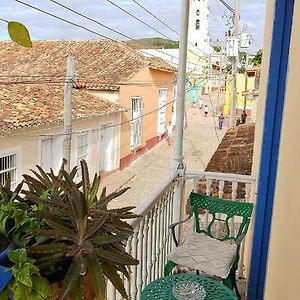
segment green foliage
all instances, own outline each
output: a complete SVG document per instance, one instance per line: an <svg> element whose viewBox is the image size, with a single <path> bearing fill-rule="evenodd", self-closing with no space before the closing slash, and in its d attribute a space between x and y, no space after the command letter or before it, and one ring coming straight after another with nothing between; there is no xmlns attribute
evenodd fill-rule
<svg viewBox="0 0 300 300"><path fill-rule="evenodd" d="M8 31L9 35L12 40L20 45L28 48L32 48L32 43L29 32L28 31L26 27L22 24L18 22L13 21L9 21L11 22L8 22Z"/></svg>
<svg viewBox="0 0 300 300"><path fill-rule="evenodd" d="M100 178L97 174L91 182L86 162L82 160L81 165L82 179L79 184L75 183L76 168L69 174L62 169L56 177L52 171L48 175L39 167L39 172L34 172L35 177L24 175L25 181L29 187L29 191L23 191L27 200L43 207L41 211L36 211L31 214L36 218L42 218L45 225L39 229L28 230L29 234L45 238L45 242L27 247L29 255L35 258L42 275L54 272L53 266L69 262L68 268L61 291L60 299L64 299L68 296L80 293L78 289L82 284L84 274L89 273L88 277L93 288L97 299L105 299L105 276L111 281L124 298L128 298L122 281L118 271L129 277L128 265L137 265L138 261L126 253L124 243L133 232L133 228L124 220L136 217L131 211L133 207L128 207L114 210L108 209L109 202L126 192L127 188L107 195L105 187L98 198Z"/></svg>
<svg viewBox="0 0 300 300"><path fill-rule="evenodd" d="M214 52L219 53L222 49L222 47L220 46L212 46L212 47L214 51Z"/></svg>
<svg viewBox="0 0 300 300"><path fill-rule="evenodd" d="M261 65L262 61L263 50L261 49L259 50L258 50L254 57L253 56L252 62L254 66L258 66Z"/></svg>
<svg viewBox="0 0 300 300"><path fill-rule="evenodd" d="M14 192L11 189L11 185L10 178L8 178L4 187L0 185L0 234L3 236L9 241L14 243L14 245L21 248L24 247L35 238L31 235L27 235L26 232L27 230L37 228L42 224L40 219L33 218L28 215L30 208L22 199L19 194L22 187L22 183L18 185Z"/></svg>
<svg viewBox="0 0 300 300"><path fill-rule="evenodd" d="M0 295L0 299L7 300L7 295L11 293L13 296L14 300L41 300L50 299L51 289L49 284L47 280L41 276L38 268L34 264L35 261L27 256L26 249L22 248L8 252L9 259L15 264L9 269L12 271L13 277L12 281L8 285L4 291Z"/></svg>
<svg viewBox="0 0 300 300"><path fill-rule="evenodd" d="M180 42L162 38L141 38L143 39L132 40L124 42L129 46L135 49L147 48L150 49L163 49L161 48L168 49L175 49L179 48L179 43Z"/></svg>

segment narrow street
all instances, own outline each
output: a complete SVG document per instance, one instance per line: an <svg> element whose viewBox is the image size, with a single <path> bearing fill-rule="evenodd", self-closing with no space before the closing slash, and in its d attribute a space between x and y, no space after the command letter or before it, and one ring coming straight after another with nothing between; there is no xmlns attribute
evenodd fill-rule
<svg viewBox="0 0 300 300"><path fill-rule="evenodd" d="M173 154L174 140L170 147L165 139L147 153L141 157L127 168L104 178L101 185L102 187L106 186L109 193L127 186L131 187L131 189L111 203L111 207L120 207L129 205L138 206L149 193L154 190L156 185L168 174L170 167ZM194 107L187 105L187 127L184 133L184 160L188 170L194 170L198 171L205 170L206 166L226 131L226 127L221 130L215 127L218 125L217 116L212 114L213 108L217 102L217 93L210 96L203 96L203 105L207 104L209 108L209 113L207 117L204 116L204 111ZM223 100L225 94L221 94L219 101Z"/></svg>

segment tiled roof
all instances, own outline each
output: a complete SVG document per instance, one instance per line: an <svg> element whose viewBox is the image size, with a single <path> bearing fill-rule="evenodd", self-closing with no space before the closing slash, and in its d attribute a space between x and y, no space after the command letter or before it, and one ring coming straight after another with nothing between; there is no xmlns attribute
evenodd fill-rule
<svg viewBox="0 0 300 300"><path fill-rule="evenodd" d="M243 125L235 126L227 131L217 149L210 160L205 171L210 172L239 174L246 175L251 175L253 154L254 140L255 124L245 124ZM224 198L231 199L231 185L226 181L224 189ZM244 189L244 185L239 183L238 187L237 196L239 198L243 198L245 193ZM199 193L206 193L205 181L200 180L199 185ZM218 197L218 186L215 182L212 187L212 195Z"/></svg>
<svg viewBox="0 0 300 300"><path fill-rule="evenodd" d="M4 131L8 131L12 129L31 127L57 122L63 122L64 106L64 86L60 84L9 84L7 85L0 85L0 130ZM105 114L117 112L126 110L119 105L105 100L88 92L83 89L74 89L73 94L73 119L87 119Z"/></svg>
<svg viewBox="0 0 300 300"><path fill-rule="evenodd" d="M12 42L0 42L0 83L6 77L14 81L24 80L24 76L32 76L30 80L40 81L43 80L61 80L65 77L66 71L66 56L69 54L75 57L75 66L77 78L77 84L82 87L91 85L95 88L98 86L110 87L127 81L140 70L148 66L157 69L169 71L174 71L173 67L159 58L150 58L131 48L121 42L115 42L108 40L91 40L89 41L40 41L34 42L32 49L22 47Z"/></svg>

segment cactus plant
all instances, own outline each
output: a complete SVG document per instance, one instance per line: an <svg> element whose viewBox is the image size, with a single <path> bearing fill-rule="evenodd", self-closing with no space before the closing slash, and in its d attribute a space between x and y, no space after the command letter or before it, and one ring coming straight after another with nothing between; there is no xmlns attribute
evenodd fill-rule
<svg viewBox="0 0 300 300"><path fill-rule="evenodd" d="M93 288L96 299L105 299L106 279L110 280L124 298L128 299L120 273L129 278L129 265L138 265L138 261L125 252L125 242L133 232L133 228L125 220L138 217L130 211L135 207L129 207L117 209L108 209L109 202L126 192L127 188L107 195L105 187L99 197L100 176L96 175L91 183L87 165L85 161L81 161L81 183L75 183L76 167L69 174L62 168L57 176L52 172L46 173L38 166L39 173L33 170L35 177L24 175L25 182L28 186L28 190L24 190L26 201L42 206L42 209L32 212L32 217L43 219L44 224L41 228L29 230L28 234L42 237L44 241L27 247L28 254L36 260L36 264L40 269L42 275L58 264L66 263L68 269L64 278L59 299L65 299L70 296L72 300L83 299L83 278L86 273L90 284Z"/></svg>

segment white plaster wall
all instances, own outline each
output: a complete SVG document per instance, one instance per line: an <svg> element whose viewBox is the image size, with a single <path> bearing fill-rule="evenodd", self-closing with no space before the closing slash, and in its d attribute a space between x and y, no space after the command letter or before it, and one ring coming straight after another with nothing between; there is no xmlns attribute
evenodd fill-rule
<svg viewBox="0 0 300 300"><path fill-rule="evenodd" d="M59 171L62 161L62 149L63 139L62 135L63 129L63 124L54 124L50 125L31 129L16 130L4 137L0 137L0 155L4 155L9 152L17 150L19 154L20 164L19 163L18 181L22 181L22 174L30 172L30 169L34 169L37 164L40 165L41 161L41 140L43 136L53 135L53 163L52 167L55 172ZM111 171L119 168L120 156L120 125L120 113L115 113L87 120L77 121L73 122L73 133L88 130L89 134L88 163L91 175L99 171L100 161L99 162L100 151L105 151L100 142L100 134L99 130L102 124L111 123L116 126L113 127L113 149L114 153L113 160L107 167L106 171ZM76 165L77 150L76 148L77 138L75 133L72 136L71 161L71 167Z"/></svg>

